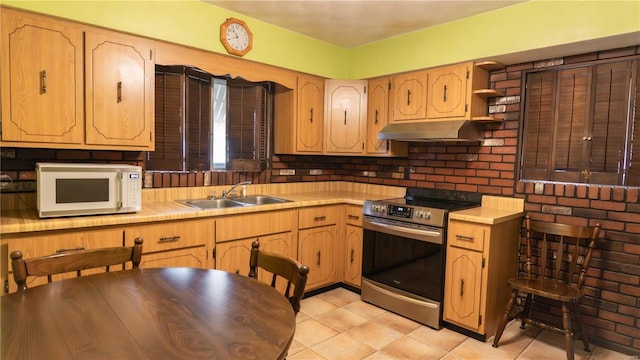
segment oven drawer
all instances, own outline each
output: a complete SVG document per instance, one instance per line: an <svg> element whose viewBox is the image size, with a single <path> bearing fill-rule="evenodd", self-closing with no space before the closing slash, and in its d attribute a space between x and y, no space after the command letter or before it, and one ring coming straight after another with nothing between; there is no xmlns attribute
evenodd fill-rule
<svg viewBox="0 0 640 360"><path fill-rule="evenodd" d="M340 212L338 206L319 206L315 207L305 208L299 210L299 221L298 228L301 229L332 225L336 224Z"/></svg>
<svg viewBox="0 0 640 360"><path fill-rule="evenodd" d="M363 211L362 207L358 206L354 206L348 205L346 207L346 223L352 225L362 227L363 225Z"/></svg>
<svg viewBox="0 0 640 360"><path fill-rule="evenodd" d="M454 220L450 220L449 224L447 240L449 245L472 250L483 251L485 239L487 233L488 227L484 225Z"/></svg>

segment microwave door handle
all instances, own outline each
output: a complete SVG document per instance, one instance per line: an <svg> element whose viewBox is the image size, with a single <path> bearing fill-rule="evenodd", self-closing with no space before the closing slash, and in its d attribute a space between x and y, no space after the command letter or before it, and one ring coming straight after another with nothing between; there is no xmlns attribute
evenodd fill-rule
<svg viewBox="0 0 640 360"><path fill-rule="evenodd" d="M124 174L122 172L118 172L116 179L115 188L116 186L116 208L120 210L123 206L122 192L123 184L123 178Z"/></svg>
<svg viewBox="0 0 640 360"><path fill-rule="evenodd" d="M369 221L370 224L384 228L388 229L397 233L413 234L413 235L433 237L440 237L442 232L425 230L423 229L419 230L390 224L382 223L374 221Z"/></svg>

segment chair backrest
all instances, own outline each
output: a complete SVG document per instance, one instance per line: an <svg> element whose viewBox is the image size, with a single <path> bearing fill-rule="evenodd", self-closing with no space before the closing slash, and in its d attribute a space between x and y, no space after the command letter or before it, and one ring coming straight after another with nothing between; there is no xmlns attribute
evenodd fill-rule
<svg viewBox="0 0 640 360"><path fill-rule="evenodd" d="M81 276L81 270L105 267L108 273L110 266L121 264L131 261L134 268L138 268L141 260L143 239L138 237L132 247L116 247L85 250L51 255L28 259L22 259L23 255L21 251L13 251L10 256L12 260L12 267L14 279L18 286L18 291L23 291L27 289L26 281L28 276L47 276L48 282L52 282L52 275L76 271L78 277Z"/></svg>
<svg viewBox="0 0 640 360"><path fill-rule="evenodd" d="M278 254L261 251L259 249L259 241L257 240L252 243L250 259L250 270L248 276L257 279L258 275L258 268L261 268L271 273L271 281L270 285L275 288L277 278L281 278L288 283L284 291L284 295L290 302L296 315L299 311L300 307L300 301L303 297L308 275L309 269L306 265L303 265L292 259ZM291 287L293 284L293 291L291 295Z"/></svg>
<svg viewBox="0 0 640 360"><path fill-rule="evenodd" d="M558 282L563 282L576 285L580 289L583 285L586 271L588 270L596 243L601 227L599 223L593 227L533 221L527 215L525 219L526 237L526 272L529 277L543 277Z"/></svg>

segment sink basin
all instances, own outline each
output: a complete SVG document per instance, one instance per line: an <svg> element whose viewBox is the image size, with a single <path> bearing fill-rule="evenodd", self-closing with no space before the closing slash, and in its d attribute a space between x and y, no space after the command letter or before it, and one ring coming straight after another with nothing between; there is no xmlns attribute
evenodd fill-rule
<svg viewBox="0 0 640 360"><path fill-rule="evenodd" d="M195 200L179 201L179 202L201 209L219 209L239 207L247 206L247 204L224 198L219 198L217 199L201 199Z"/></svg>
<svg viewBox="0 0 640 360"><path fill-rule="evenodd" d="M275 204L280 203L291 202L291 200L288 200L271 196L261 195L248 195L250 196L234 198L234 202L235 201L247 204L256 205Z"/></svg>
<svg viewBox="0 0 640 360"><path fill-rule="evenodd" d="M187 200L180 200L179 202L202 210L209 209L220 209L249 206L258 205L275 204L279 203L292 202L290 200L264 195L249 195L251 196L232 198L234 199L224 198L205 199Z"/></svg>

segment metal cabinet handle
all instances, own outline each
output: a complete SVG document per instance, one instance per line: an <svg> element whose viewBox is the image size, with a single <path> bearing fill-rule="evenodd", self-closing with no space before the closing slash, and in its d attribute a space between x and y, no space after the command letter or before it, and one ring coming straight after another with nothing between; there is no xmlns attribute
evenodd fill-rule
<svg viewBox="0 0 640 360"><path fill-rule="evenodd" d="M313 121L313 108L311 108L310 111L310 123L314 122Z"/></svg>
<svg viewBox="0 0 640 360"><path fill-rule="evenodd" d="M159 240L159 242L163 243L164 242L169 242L178 241L181 237L176 235L175 236L165 237L161 237Z"/></svg>
<svg viewBox="0 0 640 360"><path fill-rule="evenodd" d="M475 238L473 237L467 236L456 234L456 238L457 240L470 241L474 241Z"/></svg>
<svg viewBox="0 0 640 360"><path fill-rule="evenodd" d="M40 73L40 94L44 94L47 92L46 87L46 70L42 70Z"/></svg>
<svg viewBox="0 0 640 360"><path fill-rule="evenodd" d="M83 247L78 247L74 248L66 248L58 249L57 248L56 253L60 254L69 252L82 251L86 249Z"/></svg>
<svg viewBox="0 0 640 360"><path fill-rule="evenodd" d="M344 114L344 125L346 125L347 119L347 112L345 109Z"/></svg>
<svg viewBox="0 0 640 360"><path fill-rule="evenodd" d="M584 139L582 140L587 141L591 141L592 139L592 137L591 136L587 137L586 136L582 138Z"/></svg>
<svg viewBox="0 0 640 360"><path fill-rule="evenodd" d="M407 90L407 105L410 105L411 101L411 91L409 90Z"/></svg>
<svg viewBox="0 0 640 360"><path fill-rule="evenodd" d="M463 297L464 291L464 279L461 279L460 295L460 297Z"/></svg>
<svg viewBox="0 0 640 360"><path fill-rule="evenodd" d="M319 217L314 217L314 221L324 221L326 218L326 216L317 216Z"/></svg>
<svg viewBox="0 0 640 360"><path fill-rule="evenodd" d="M119 81L117 84L117 103L123 102L122 101L122 81Z"/></svg>
<svg viewBox="0 0 640 360"><path fill-rule="evenodd" d="M444 85L443 94L443 102L446 102L447 100L447 87L448 86Z"/></svg>
<svg viewBox="0 0 640 360"><path fill-rule="evenodd" d="M350 262L353 263L354 263L355 257L355 251L352 247L350 257Z"/></svg>
<svg viewBox="0 0 640 360"><path fill-rule="evenodd" d="M374 123L377 124L378 124L379 120L378 117L379 119L379 112L376 108L375 113L375 119Z"/></svg>
<svg viewBox="0 0 640 360"><path fill-rule="evenodd" d="M348 217L348 219L358 220L360 217L361 216L349 214Z"/></svg>
<svg viewBox="0 0 640 360"><path fill-rule="evenodd" d="M319 250L317 253L317 266L320 266L321 260L321 253Z"/></svg>

